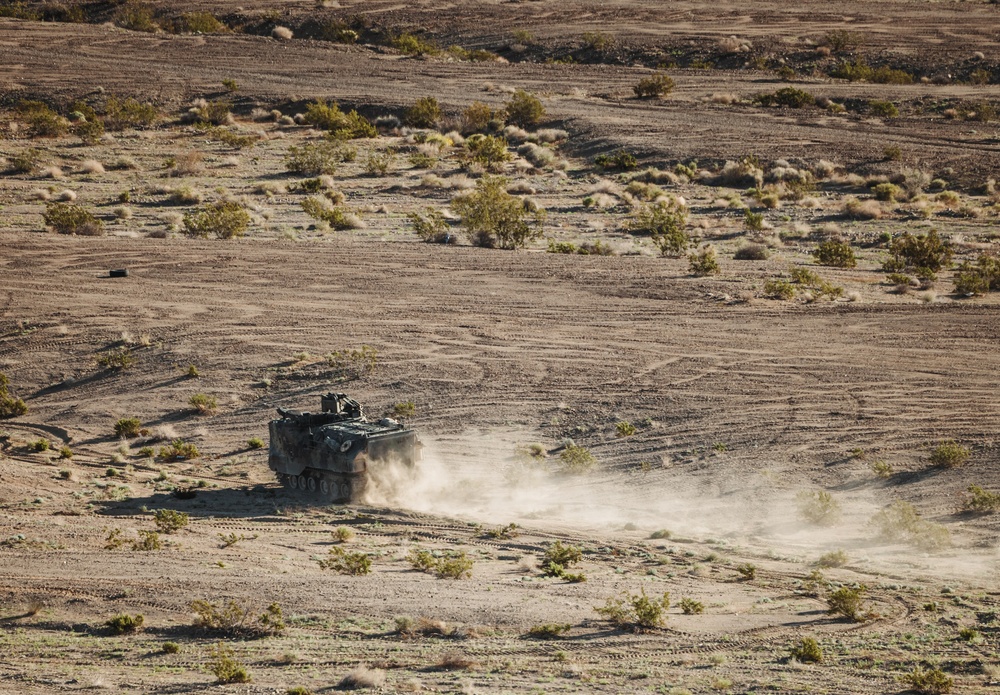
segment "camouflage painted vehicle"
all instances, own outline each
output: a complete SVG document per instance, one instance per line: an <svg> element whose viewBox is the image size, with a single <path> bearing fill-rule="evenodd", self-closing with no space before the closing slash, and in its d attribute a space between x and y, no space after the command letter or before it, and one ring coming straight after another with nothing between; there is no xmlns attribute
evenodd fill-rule
<svg viewBox="0 0 1000 695"><path fill-rule="evenodd" d="M285 487L313 494L329 502L355 502L362 496L367 483L368 467L393 462L411 467L419 462L421 445L414 431L387 417L375 422L367 420L358 402L340 393L329 393L321 398L321 413L300 412L278 408L279 418L270 422L269 467L276 472L279 480Z"/></svg>

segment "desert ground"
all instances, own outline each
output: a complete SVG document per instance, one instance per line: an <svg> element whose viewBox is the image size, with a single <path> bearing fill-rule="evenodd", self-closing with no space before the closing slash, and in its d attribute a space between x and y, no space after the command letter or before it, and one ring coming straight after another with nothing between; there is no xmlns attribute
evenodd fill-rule
<svg viewBox="0 0 1000 695"><path fill-rule="evenodd" d="M1000 532L998 290L1000 4L981 2L786 3L606 2L194 2L0 3L0 408L0 515L0 692L321 693L354 688L373 692L518 693L992 692L1000 683ZM345 506L282 487L267 464L268 423L280 407L314 411L326 392L347 392L374 418L401 417L425 445L415 470L373 465L365 500ZM477 245L462 210L494 175L533 231L516 250ZM337 134L315 115L356 111L368 137ZM644 225L657 210L681 220L683 249ZM198 225L215 209L240 215L236 233ZM545 112L518 126L511 105L527 93ZM638 99L633 87L659 75L673 81L659 96ZM431 96L441 111L417 125L413 106ZM479 132L502 143L492 159L478 159ZM327 148L334 158L319 168L294 156ZM474 128L469 107L478 101L489 120Z"/></svg>

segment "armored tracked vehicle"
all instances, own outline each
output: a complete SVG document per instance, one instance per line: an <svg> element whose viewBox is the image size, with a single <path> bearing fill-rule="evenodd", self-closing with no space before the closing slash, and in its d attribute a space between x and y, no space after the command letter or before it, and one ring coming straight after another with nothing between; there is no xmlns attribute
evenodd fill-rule
<svg viewBox="0 0 1000 695"><path fill-rule="evenodd" d="M342 393L329 393L321 398L321 413L300 412L278 408L279 418L270 422L269 467L277 473L280 482L288 488L314 494L330 502L354 502L362 496L368 480L369 466L397 464L411 467L419 462L421 445L414 431L387 417L373 423L366 418L359 403Z"/></svg>

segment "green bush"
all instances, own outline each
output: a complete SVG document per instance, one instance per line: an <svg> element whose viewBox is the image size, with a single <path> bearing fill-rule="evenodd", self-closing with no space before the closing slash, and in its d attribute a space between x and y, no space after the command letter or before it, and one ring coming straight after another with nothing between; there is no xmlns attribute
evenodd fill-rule
<svg viewBox="0 0 1000 695"><path fill-rule="evenodd" d="M355 535L353 530L346 526L340 526L331 531L334 542L343 543L350 541Z"/></svg>
<svg viewBox="0 0 1000 695"><path fill-rule="evenodd" d="M344 113L336 102L325 102L321 100L317 100L307 105L304 116L307 123L330 131L336 138L341 139L375 138L378 134L374 125L354 110Z"/></svg>
<svg viewBox="0 0 1000 695"><path fill-rule="evenodd" d="M887 272L901 272L908 269L925 269L932 272L936 272L949 266L953 255L953 250L948 242L941 239L936 230L932 230L925 235L912 235L908 231L895 237L890 241L889 248L891 258L883 264L883 269Z"/></svg>
<svg viewBox="0 0 1000 695"><path fill-rule="evenodd" d="M796 661L803 663L821 663L823 660L823 653L817 641L813 638L807 638L802 639L799 643L790 649L790 657Z"/></svg>
<svg viewBox="0 0 1000 695"><path fill-rule="evenodd" d="M690 271L695 275L700 277L719 274L721 270L719 266L715 249L713 245L707 245L688 256Z"/></svg>
<svg viewBox="0 0 1000 695"><path fill-rule="evenodd" d="M319 566L325 569L332 569L342 574L358 576L371 573L372 559L370 555L360 552L349 552L337 546L330 549L328 558L324 560L319 560Z"/></svg>
<svg viewBox="0 0 1000 695"><path fill-rule="evenodd" d="M152 126L159 117L159 112L154 105L142 103L132 98L120 99L114 96L110 96L105 100L104 113L104 126L109 130L115 131L130 128L142 128Z"/></svg>
<svg viewBox="0 0 1000 695"><path fill-rule="evenodd" d="M841 567L847 564L849 560L847 553L843 549L840 549L823 554L816 562L815 565L822 568L832 568Z"/></svg>
<svg viewBox="0 0 1000 695"><path fill-rule="evenodd" d="M559 456L561 472L575 474L585 473L595 466L596 460L591 452L584 447L574 444L570 444L561 451Z"/></svg>
<svg viewBox="0 0 1000 695"><path fill-rule="evenodd" d="M344 379L358 378L375 371L378 363L378 353L376 349L363 344L360 349L348 349L332 352L326 356L327 363L332 369L335 376Z"/></svg>
<svg viewBox="0 0 1000 695"><path fill-rule="evenodd" d="M119 614L108 620L105 625L113 635L121 635L134 633L141 629L144 622L144 617L141 613L133 616L126 614Z"/></svg>
<svg viewBox="0 0 1000 695"><path fill-rule="evenodd" d="M462 112L462 132L467 133L482 133L494 127L502 127L506 119L506 112L495 110L484 102L475 101Z"/></svg>
<svg viewBox="0 0 1000 695"><path fill-rule="evenodd" d="M105 128L101 121L95 118L80 121L73 126L73 133L78 136L85 145L94 145L98 144L105 133Z"/></svg>
<svg viewBox="0 0 1000 695"><path fill-rule="evenodd" d="M157 532L145 530L139 530L137 539L132 542L131 550L136 551L154 551L162 549L162 543ZM109 541L111 540L109 535Z"/></svg>
<svg viewBox="0 0 1000 695"><path fill-rule="evenodd" d="M570 624L554 624L542 624L536 625L529 629L527 636L537 639L554 639L569 631L573 626Z"/></svg>
<svg viewBox="0 0 1000 695"><path fill-rule="evenodd" d="M895 104L891 101L877 100L871 100L868 104L868 112L873 116L881 118L895 118L899 116L899 111Z"/></svg>
<svg viewBox="0 0 1000 695"><path fill-rule="evenodd" d="M990 255L981 254L974 263L966 261L959 267L954 276L954 287L956 293L966 295L985 294L990 291L1000 290L1000 260Z"/></svg>
<svg viewBox="0 0 1000 695"><path fill-rule="evenodd" d="M428 243L454 243L455 238L445 217L441 211L428 206L423 213L409 213L407 216L413 226L415 232L420 239Z"/></svg>
<svg viewBox="0 0 1000 695"><path fill-rule="evenodd" d="M228 27L210 12L186 12L174 19L169 28L174 33L199 33L203 34L224 33L228 31Z"/></svg>
<svg viewBox="0 0 1000 695"><path fill-rule="evenodd" d="M819 244L816 249L809 252L815 257L818 264L827 266L845 268L852 268L857 266L857 260L852 247L848 242L844 241L829 240Z"/></svg>
<svg viewBox="0 0 1000 695"><path fill-rule="evenodd" d="M954 684L952 679L939 669L935 668L926 670L918 665L913 671L900 677L900 681L908 685L916 692L925 695L941 695L951 692Z"/></svg>
<svg viewBox="0 0 1000 695"><path fill-rule="evenodd" d="M489 135L474 134L467 139L464 144L466 161L479 163L491 172L499 169L503 163L510 161L512 157L508 149L508 143L505 138Z"/></svg>
<svg viewBox="0 0 1000 695"><path fill-rule="evenodd" d="M218 406L216 397L201 393L197 393L190 397L188 403L196 410L198 414L212 414L216 411Z"/></svg>
<svg viewBox="0 0 1000 695"><path fill-rule="evenodd" d="M250 215L240 203L233 201L220 201L183 216L184 232L190 237L207 238L211 236L221 239L230 239L242 236L246 233L251 221Z"/></svg>
<svg viewBox="0 0 1000 695"><path fill-rule="evenodd" d="M390 44L404 55L436 55L440 52L440 48L432 41L414 35L410 33L402 33L391 40Z"/></svg>
<svg viewBox="0 0 1000 695"><path fill-rule="evenodd" d="M767 260L769 256L767 247L762 244L751 243L743 245L734 253L734 260L751 261L760 261ZM794 269L792 277L795 282Z"/></svg>
<svg viewBox="0 0 1000 695"><path fill-rule="evenodd" d="M186 526L189 522L189 514L168 509L159 509L154 512L154 522L157 528L160 533L169 534L177 531Z"/></svg>
<svg viewBox="0 0 1000 695"><path fill-rule="evenodd" d="M662 255L666 257L676 257L682 255L690 241L685 229L688 219L688 209L674 197L648 205L640 205L629 224L629 230L636 234L649 234Z"/></svg>
<svg viewBox="0 0 1000 695"><path fill-rule="evenodd" d="M68 121L42 102L26 100L20 102L16 109L18 115L27 125L29 134L33 137L57 137L67 134L69 127Z"/></svg>
<svg viewBox="0 0 1000 695"><path fill-rule="evenodd" d="M220 643L208 650L211 657L208 668L215 675L219 684L242 683L250 682L251 677L245 666L234 658L234 650Z"/></svg>
<svg viewBox="0 0 1000 695"><path fill-rule="evenodd" d="M799 518L809 523L824 526L832 526L839 521L841 512L840 505L828 491L802 491L797 496Z"/></svg>
<svg viewBox="0 0 1000 695"><path fill-rule="evenodd" d="M607 620L620 629L630 629L637 632L644 631L660 627L665 621L664 613L670 606L669 592L665 592L660 599L649 598L642 588L640 594L630 594L624 591L620 598L609 598L604 607L595 607L595 611L603 618Z"/></svg>
<svg viewBox="0 0 1000 695"><path fill-rule="evenodd" d="M123 371L131 368L138 362L129 347L120 347L100 354L97 359L98 365L106 369L113 371Z"/></svg>
<svg viewBox="0 0 1000 695"><path fill-rule="evenodd" d="M265 442L261 439L257 437L253 437L248 440L247 444L249 449L257 450L261 449L265 446Z"/></svg>
<svg viewBox="0 0 1000 695"><path fill-rule="evenodd" d="M45 439L39 439L30 443L29 448L33 451L39 453L49 450L51 445L49 441Z"/></svg>
<svg viewBox="0 0 1000 695"><path fill-rule="evenodd" d="M874 515L869 523L875 528L878 537L888 542L904 542L928 551L940 550L951 545L949 530L942 525L926 521L921 518L913 505L901 500L897 500Z"/></svg>
<svg viewBox="0 0 1000 695"><path fill-rule="evenodd" d="M564 545L560 540L556 540L545 552L542 559L543 565L555 564L567 569L578 563L582 560L582 552L580 548L572 545Z"/></svg>
<svg viewBox="0 0 1000 695"><path fill-rule="evenodd" d="M534 213L534 225L528 221L532 214L527 211L521 200L507 192L509 178L498 176L485 176L478 180L475 191L457 198L452 203L452 208L461 218L461 223L473 243L478 246L511 250L525 247L528 242L541 236L540 224L543 216L539 213Z"/></svg>
<svg viewBox="0 0 1000 695"><path fill-rule="evenodd" d="M881 183L876 185L873 189L876 199L889 202L893 202L902 194L902 189L897 185L890 183Z"/></svg>
<svg viewBox="0 0 1000 695"><path fill-rule="evenodd" d="M764 295L770 298L787 301L792 299L795 295L796 290L792 284L781 278L773 278L766 281L763 286L763 291Z"/></svg>
<svg viewBox="0 0 1000 695"><path fill-rule="evenodd" d="M307 176L331 175L335 173L339 164L344 162L353 161L356 157L356 151L339 140L335 139L326 139L315 143L307 143L300 146L292 145L289 149L285 161L286 168L289 172L301 174Z"/></svg>
<svg viewBox="0 0 1000 695"><path fill-rule="evenodd" d="M522 128L528 128L538 124L545 117L545 109L538 97L522 89L517 89L505 106L505 110L508 122Z"/></svg>
<svg viewBox="0 0 1000 695"><path fill-rule="evenodd" d="M196 446L190 443L186 443L180 439L176 439L168 445L161 447L157 453L156 458L166 461L172 461L187 460L199 457L200 453Z"/></svg>
<svg viewBox="0 0 1000 695"><path fill-rule="evenodd" d="M682 598L679 605L684 614L702 614L704 611L704 606L702 602L689 598Z"/></svg>
<svg viewBox="0 0 1000 695"><path fill-rule="evenodd" d="M169 641L163 643L161 647L162 652L166 654L175 654L179 653L181 649L180 645L175 642Z"/></svg>
<svg viewBox="0 0 1000 695"><path fill-rule="evenodd" d="M306 213L315 219L325 223L335 230L353 229L358 227L362 224L355 215L346 211L343 207L331 203L327 198L317 197L311 197L301 201L301 206Z"/></svg>
<svg viewBox="0 0 1000 695"><path fill-rule="evenodd" d="M832 592L827 596L828 614L843 617L855 622L864 622L872 617L871 613L864 610L863 599L867 589L864 585L856 587L843 586Z"/></svg>
<svg viewBox="0 0 1000 695"><path fill-rule="evenodd" d="M748 581L752 580L756 578L757 566L751 563L743 563L736 566L736 570L740 575L741 580Z"/></svg>
<svg viewBox="0 0 1000 695"><path fill-rule="evenodd" d="M437 100L433 97L428 96L417 99L413 105L406 109L403 119L404 123L408 126L416 128L433 128L442 117L443 113Z"/></svg>
<svg viewBox="0 0 1000 695"><path fill-rule="evenodd" d="M967 488L968 496L963 499L963 510L980 513L991 513L1000 510L1000 492L990 492L978 485L973 484Z"/></svg>
<svg viewBox="0 0 1000 695"><path fill-rule="evenodd" d="M624 171L635 169L638 165L638 160L633 154L623 149L609 154L602 154L595 157L594 163L603 169Z"/></svg>
<svg viewBox="0 0 1000 695"><path fill-rule="evenodd" d="M954 442L952 439L947 441L942 441L932 452L930 458L931 463L937 466L948 468L957 467L965 463L969 458L971 453L970 449Z"/></svg>
<svg viewBox="0 0 1000 695"><path fill-rule="evenodd" d="M33 148L29 148L9 157L10 169L16 173L28 174L34 171L43 161L43 154L38 150Z"/></svg>
<svg viewBox="0 0 1000 695"><path fill-rule="evenodd" d="M437 561L435 568L435 573L438 578L442 578L459 579L471 577L472 568L474 563L472 558L469 557L463 552L453 556L441 558Z"/></svg>
<svg viewBox="0 0 1000 695"><path fill-rule="evenodd" d="M28 407L22 399L16 398L9 393L9 378L2 372L0 372L0 419L7 419L17 417L28 413Z"/></svg>
<svg viewBox="0 0 1000 695"><path fill-rule="evenodd" d="M281 634L285 628L283 613L279 604L273 602L261 615L256 615L252 609L231 600L226 604L218 604L204 600L195 600L189 605L195 616L193 626L205 631L230 637L263 637Z"/></svg>
<svg viewBox="0 0 1000 695"><path fill-rule="evenodd" d="M815 97L806 91L791 87L785 87L772 94L762 94L754 97L754 102L763 106L780 106L794 108L800 108L815 104Z"/></svg>
<svg viewBox="0 0 1000 695"><path fill-rule="evenodd" d="M657 73L647 77L641 78L637 84L632 88L637 98L644 99L664 96L672 91L674 87L674 81L668 76L662 73Z"/></svg>
<svg viewBox="0 0 1000 695"><path fill-rule="evenodd" d="M99 236L104 234L104 226L102 221L95 217L92 213L82 206L59 202L54 202L46 204L46 209L43 215L45 224L60 234L74 234L88 236Z"/></svg>
<svg viewBox="0 0 1000 695"><path fill-rule="evenodd" d="M414 417L416 413L416 406L413 400L400 402L393 405L391 413L394 418L401 419Z"/></svg>
<svg viewBox="0 0 1000 695"><path fill-rule="evenodd" d="M132 417L118 419L114 426L114 430L116 438L134 438L140 436L141 422L138 418Z"/></svg>

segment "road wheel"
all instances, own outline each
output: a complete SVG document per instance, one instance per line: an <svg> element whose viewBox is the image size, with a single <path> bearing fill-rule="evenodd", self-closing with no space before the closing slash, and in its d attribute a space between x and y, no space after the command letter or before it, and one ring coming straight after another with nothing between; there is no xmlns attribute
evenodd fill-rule
<svg viewBox="0 0 1000 695"><path fill-rule="evenodd" d="M314 493L317 488L317 480L313 477L306 478L307 488L310 493Z"/></svg>

